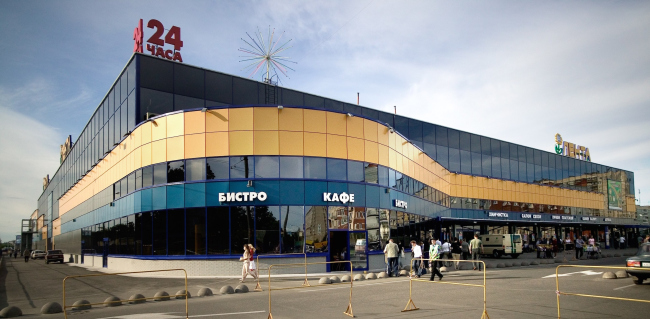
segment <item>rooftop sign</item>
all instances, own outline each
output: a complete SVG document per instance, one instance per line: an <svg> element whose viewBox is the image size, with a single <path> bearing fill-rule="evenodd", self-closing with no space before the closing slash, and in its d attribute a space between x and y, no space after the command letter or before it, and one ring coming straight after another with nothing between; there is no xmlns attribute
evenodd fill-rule
<svg viewBox="0 0 650 319"><path fill-rule="evenodd" d="M556 146L555 144L555 150L556 154L563 155L569 157L587 161L591 161L589 149L583 146L581 146L565 141L563 141L561 136L559 133L555 135Z"/></svg>
<svg viewBox="0 0 650 319"><path fill-rule="evenodd" d="M156 19L152 19L147 22L147 27L155 30L152 36L147 40L146 49L154 56L163 58L174 61L183 62L180 51L183 45L183 41L181 39L181 29L176 26L172 26L163 37L165 29L162 23ZM143 38L144 34L143 25L143 20L140 18L138 27L135 28L133 36L134 41L134 52L143 53ZM173 49L165 49L165 44L173 45Z"/></svg>

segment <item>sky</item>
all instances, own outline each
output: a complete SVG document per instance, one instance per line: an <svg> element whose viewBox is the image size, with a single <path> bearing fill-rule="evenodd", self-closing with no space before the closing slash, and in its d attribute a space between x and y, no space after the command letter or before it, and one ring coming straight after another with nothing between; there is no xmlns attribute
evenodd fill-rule
<svg viewBox="0 0 650 319"><path fill-rule="evenodd" d="M241 76L248 76L239 49L247 45L241 40L259 29L266 33L271 28L292 42L286 55L296 62L288 78L282 78L282 86L355 104L359 91L361 105L391 112L396 105L400 115L553 152L555 133L560 133L564 139L588 147L594 162L635 172L636 195L645 206L650 202L650 1L344 1L42 1L0 1L0 237L5 242L20 232L20 221L36 210L44 176L55 173L59 164L59 146L69 134L75 140L133 52L133 32L140 18L145 22L145 42L153 32L146 24L151 18L161 21L166 27L181 27L183 63Z"/></svg>

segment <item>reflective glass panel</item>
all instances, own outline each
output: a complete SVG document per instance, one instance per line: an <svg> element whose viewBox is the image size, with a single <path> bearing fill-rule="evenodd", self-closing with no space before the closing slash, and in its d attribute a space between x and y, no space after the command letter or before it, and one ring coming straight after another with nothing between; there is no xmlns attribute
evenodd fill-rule
<svg viewBox="0 0 650 319"><path fill-rule="evenodd" d="M186 160L186 181L192 181L205 180L205 170L206 166L205 163L205 159L201 158L202 159L196 159Z"/></svg>
<svg viewBox="0 0 650 319"><path fill-rule="evenodd" d="M252 156L238 156L230 158L230 179L239 178L252 178L254 173L254 162Z"/></svg>
<svg viewBox="0 0 650 319"><path fill-rule="evenodd" d="M364 163L350 160L347 161L348 181L355 182L364 182Z"/></svg>
<svg viewBox="0 0 650 319"><path fill-rule="evenodd" d="M327 179L326 170L326 158L308 157L304 157L304 178L309 179Z"/></svg>
<svg viewBox="0 0 650 319"><path fill-rule="evenodd" d="M284 157L280 157L280 178L296 178L298 179L303 178L303 157L288 157L282 156Z"/></svg>
<svg viewBox="0 0 650 319"><path fill-rule="evenodd" d="M168 183L172 183L185 181L184 180L184 161L180 161L168 162L167 173L167 179Z"/></svg>
<svg viewBox="0 0 650 319"><path fill-rule="evenodd" d="M255 156L255 178L279 178L279 172L280 168L279 163L279 156Z"/></svg>
<svg viewBox="0 0 650 319"><path fill-rule="evenodd" d="M281 232L282 253L303 253L304 235L304 210L303 206L282 206L280 212L282 217Z"/></svg>
<svg viewBox="0 0 650 319"><path fill-rule="evenodd" d="M327 180L346 180L346 160L327 158Z"/></svg>
<svg viewBox="0 0 650 319"><path fill-rule="evenodd" d="M255 209L255 214L256 248L258 254L280 254L280 206L257 206Z"/></svg>
<svg viewBox="0 0 650 319"><path fill-rule="evenodd" d="M228 179L229 175L229 157L218 157L214 158L206 158L206 179L210 180L213 179Z"/></svg>

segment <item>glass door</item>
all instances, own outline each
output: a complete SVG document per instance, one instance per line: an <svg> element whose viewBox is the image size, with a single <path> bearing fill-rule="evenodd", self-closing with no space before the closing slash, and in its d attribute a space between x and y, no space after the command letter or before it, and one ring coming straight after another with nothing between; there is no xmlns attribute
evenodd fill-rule
<svg viewBox="0 0 650 319"><path fill-rule="evenodd" d="M354 271L364 270L368 270L367 251L367 237L365 231L349 231L349 260L351 261L352 265Z"/></svg>

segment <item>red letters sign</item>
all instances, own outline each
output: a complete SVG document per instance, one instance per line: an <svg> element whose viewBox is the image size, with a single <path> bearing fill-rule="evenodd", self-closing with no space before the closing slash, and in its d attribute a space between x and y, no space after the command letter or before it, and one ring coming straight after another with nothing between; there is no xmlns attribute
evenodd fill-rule
<svg viewBox="0 0 650 319"><path fill-rule="evenodd" d="M147 23L147 27L155 30L154 34L148 39L146 47L149 52L156 57L160 57L175 61L183 62L180 51L183 45L183 41L181 39L181 29L176 26L172 26L164 36L165 30L162 23L156 19L152 19ZM134 31L134 52L143 52L143 21L141 18L138 26ZM169 49L165 50L165 43L173 46L173 50Z"/></svg>

